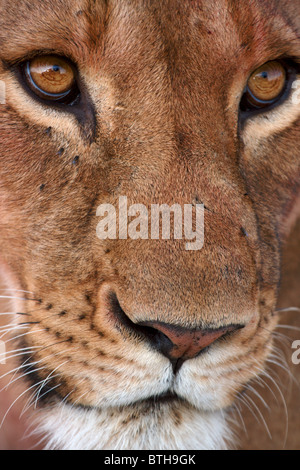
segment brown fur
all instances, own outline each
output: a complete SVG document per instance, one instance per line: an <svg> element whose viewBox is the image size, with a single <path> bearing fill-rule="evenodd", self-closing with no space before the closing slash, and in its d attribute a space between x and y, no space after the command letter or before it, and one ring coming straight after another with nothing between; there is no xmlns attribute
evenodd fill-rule
<svg viewBox="0 0 300 470"><path fill-rule="evenodd" d="M144 386L151 383L161 370L163 358L158 357L156 371L135 359L149 348L137 338L129 336L116 325L107 304L107 286L116 293L122 308L133 322L160 321L188 328L213 328L242 323L247 326L227 340L226 351L232 353L217 371L206 371L210 378L224 385L216 407L228 407L264 363L272 347L272 331L279 318L275 313L280 283L282 244L291 230L299 211L299 149L300 123L298 115L288 126L257 141L254 123L240 127L238 123L239 101L250 73L265 62L288 54L300 62L300 9L297 1L253 0L234 1L128 0L91 1L87 0L44 0L42 10L36 0L0 0L0 78L7 84L7 104L0 107L0 259L15 288L33 292L20 307L30 323L25 342L27 346L44 346L35 356L45 368L39 374L42 379L65 362L51 386L61 383L56 391L71 402L93 407L99 400L98 388L102 389L102 404L109 402L111 395L121 393L129 376L131 393L139 387L142 373ZM96 236L96 208L102 203L115 203L121 195L127 195L130 204L190 204L199 201L205 204L205 246L200 252L187 252L179 241L100 241ZM22 88L8 66L43 49L68 57L78 64L87 100L81 110L72 114L54 111L35 102Z"/></svg>

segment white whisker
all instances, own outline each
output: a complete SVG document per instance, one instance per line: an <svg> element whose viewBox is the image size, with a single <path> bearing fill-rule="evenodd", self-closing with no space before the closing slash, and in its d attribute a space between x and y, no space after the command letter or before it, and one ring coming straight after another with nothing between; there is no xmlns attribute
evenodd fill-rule
<svg viewBox="0 0 300 470"><path fill-rule="evenodd" d="M30 357L24 361L21 365L12 370L9 371L1 376L0 379L1 380L7 376L11 375L12 373L12 380L16 376L21 369L40 364L50 358L52 359L53 358L57 356L62 354L66 354L66 352L64 351L60 351L56 353L52 353L47 356L42 358L37 361L27 363L33 357ZM37 353L39 351L34 351L33 354Z"/></svg>
<svg viewBox="0 0 300 470"><path fill-rule="evenodd" d="M48 394L52 392L54 390L61 386L62 385L61 383L57 385L48 390L38 397L37 396L37 400L40 400ZM58 376L58 375L55 376L51 378L54 378ZM36 409L36 406L35 407Z"/></svg>
<svg viewBox="0 0 300 470"><path fill-rule="evenodd" d="M34 408L36 408L38 402L39 396L40 393L42 389L46 384L52 378L56 377L57 375L53 377L52 376L58 369L62 367L67 363L70 361L65 361L65 362L61 364L52 371L51 372L44 381L39 390L36 397L35 404Z"/></svg>
<svg viewBox="0 0 300 470"><path fill-rule="evenodd" d="M262 375L258 375L254 380L255 382L259 383L259 385L263 388L267 388L270 392L274 398L277 403L279 403L277 398L276 395L272 389L267 383L264 379L263 381ZM266 371L262 370L258 373L266 375L263 373ZM267 374L266 377L268 377Z"/></svg>
<svg viewBox="0 0 300 470"><path fill-rule="evenodd" d="M31 406L33 406L36 395L36 392L32 394L29 399L24 406L20 415L20 418L22 418L25 413L29 410ZM56 388L57 388L62 385L60 384L45 392L41 397L40 395L40 399L48 393ZM52 378L59 376L57 375Z"/></svg>
<svg viewBox="0 0 300 470"><path fill-rule="evenodd" d="M255 395L260 399L264 406L268 411L270 411L270 407L268 406L266 402L258 392L249 384L248 385L248 389Z"/></svg>
<svg viewBox="0 0 300 470"><path fill-rule="evenodd" d="M7 316L16 315L16 312L2 312L4 313L0 313L0 316Z"/></svg>
<svg viewBox="0 0 300 470"><path fill-rule="evenodd" d="M44 369L47 367L45 366L38 368L33 368L35 369L22 374L16 378L10 380L10 382L1 389L0 388L0 393L7 389L14 383L20 380L21 379L25 378L27 376ZM14 375L15 377L15 374Z"/></svg>
<svg viewBox="0 0 300 470"><path fill-rule="evenodd" d="M8 414L17 401L21 398L32 389L40 385L40 384L42 381L38 383L33 385L21 393L14 401L9 407L4 415L3 419L2 420L0 426L0 430L3 426L3 424Z"/></svg>
<svg viewBox="0 0 300 470"><path fill-rule="evenodd" d="M10 292L10 291L23 293L27 293L33 295L34 295L34 293L30 291L15 289L11 288L7 288L5 289L0 289L0 292Z"/></svg>
<svg viewBox="0 0 300 470"><path fill-rule="evenodd" d="M288 329L294 331L300 331L300 328L298 327L293 326L289 325L282 325L280 324L275 327L277 328Z"/></svg>
<svg viewBox="0 0 300 470"><path fill-rule="evenodd" d="M44 332L45 330L44 328L36 330L27 332L16 336L5 341L6 344L10 343L8 342L13 342L25 336L28 337L30 333L31 334L34 334L40 332Z"/></svg>
<svg viewBox="0 0 300 470"><path fill-rule="evenodd" d="M12 353L10 352L9 354L5 353L1 353L0 356L0 360L2 356L3 357L7 360L13 359L13 358L21 356L25 354L27 354L35 352L36 349L41 348L37 346L36 347L26 348L18 350L20 352L16 353Z"/></svg>
<svg viewBox="0 0 300 470"><path fill-rule="evenodd" d="M234 402L233 406L237 413L241 422L243 429L246 435L247 436L248 436L248 432L246 427L245 422L240 409L240 405L239 401L235 401L237 402Z"/></svg>
<svg viewBox="0 0 300 470"><path fill-rule="evenodd" d="M27 328L26 325L22 325L22 326L14 324L11 324L13 325L2 327L0 327L0 332L2 335L2 337L6 335L5 334L9 333L18 329L23 329Z"/></svg>
<svg viewBox="0 0 300 470"><path fill-rule="evenodd" d="M32 301L39 302L35 299L30 299L23 297L10 296L6 296L0 295L0 299L4 299L19 300L28 301Z"/></svg>
<svg viewBox="0 0 300 470"><path fill-rule="evenodd" d="M24 368L36 365L37 364L42 361L37 361L26 364L24 362L23 364L7 372L1 376L0 377L0 381L4 379L6 377L12 374L14 374L13 377L18 373L18 371ZM26 362L29 360L27 359L25 362Z"/></svg>
<svg viewBox="0 0 300 470"><path fill-rule="evenodd" d="M1 339L6 336L10 336L10 333L14 331L19 331L17 332L24 330L22 331L27 330L28 332L28 326L26 325L15 325L10 327L9 327L4 330L0 330L1 335L0 338Z"/></svg>
<svg viewBox="0 0 300 470"><path fill-rule="evenodd" d="M285 308L274 311L277 313L290 312L300 312L300 308L296 307L288 307L290 308Z"/></svg>

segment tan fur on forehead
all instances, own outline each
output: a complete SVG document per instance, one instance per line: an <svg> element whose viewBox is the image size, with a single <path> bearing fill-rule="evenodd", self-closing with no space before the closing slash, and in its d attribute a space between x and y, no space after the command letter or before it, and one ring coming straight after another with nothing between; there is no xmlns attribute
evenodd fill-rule
<svg viewBox="0 0 300 470"><path fill-rule="evenodd" d="M2 21L3 28L2 35L1 46L4 56L7 50L6 46L7 40L10 39L12 48L9 48L9 54L11 58L18 58L23 55L27 55L33 50L43 50L48 48L64 51L68 45L70 54L73 49L84 53L85 47L98 45L105 21L106 5L106 1L101 1L96 3L85 0L72 0L62 1L44 0L42 7L37 3L40 10L36 11L34 2L27 1L23 1L17 4L12 0L8 0L3 3L2 9L5 8L6 14L5 22ZM13 25L16 20L18 21L18 31L10 37L10 33Z"/></svg>
<svg viewBox="0 0 300 470"><path fill-rule="evenodd" d="M189 448L192 444L201 448L224 448L230 435L223 415L246 385L262 369L272 347L272 332L278 320L274 314L280 282L282 244L299 213L300 187L299 141L300 137L299 105L289 95L281 105L240 123L240 104L250 73L266 62L287 56L300 63L300 10L298 1L227 0L63 0L0 0L0 79L6 83L6 103L0 106L0 261L12 278L11 286L31 292L30 299L17 305L23 321L29 322L21 345L35 350L21 359L36 363L38 371L29 368L28 378L44 384L39 394L49 398L46 408L41 399L43 428L52 436L48 446L99 448ZM144 204L149 210L152 204L205 204L205 242L202 251L185 251L184 240L101 240L96 236L98 206L103 203L117 205L120 196L127 196L129 204ZM34 98L18 71L19 64L37 55L50 53L69 58L77 69L81 93L79 104L57 108ZM185 361L176 375L168 358L141 328L149 322L204 335L212 330L229 329L231 334L215 342L198 356ZM190 428L195 438L189 443Z"/></svg>

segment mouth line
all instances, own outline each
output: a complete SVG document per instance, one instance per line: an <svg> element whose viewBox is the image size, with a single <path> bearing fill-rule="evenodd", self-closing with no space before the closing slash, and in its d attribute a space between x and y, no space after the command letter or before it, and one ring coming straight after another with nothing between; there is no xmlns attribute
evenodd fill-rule
<svg viewBox="0 0 300 470"><path fill-rule="evenodd" d="M123 411L121 410L126 410L135 409L140 407L144 409L152 409L159 406L170 405L174 403L184 403L188 404L189 402L184 399L180 398L178 395L171 392L167 392L160 395L153 395L144 399L133 401L126 404L121 404L111 405L106 408ZM79 403L74 404L71 400L64 399L64 403L68 404L74 408L80 409L88 411L97 411L95 412L103 411L104 407L84 405ZM55 394L58 401L62 401L62 397L59 394Z"/></svg>
<svg viewBox="0 0 300 470"><path fill-rule="evenodd" d="M177 394L170 391L157 395L153 395L148 397L147 398L135 401L124 407L129 407L137 405L154 405L152 406L158 405L169 404L173 402L177 401L183 402L184 400L177 395Z"/></svg>
<svg viewBox="0 0 300 470"><path fill-rule="evenodd" d="M153 395L143 399L133 401L126 404L122 404L110 405L107 409L116 409L123 410L138 407L154 408L159 406L168 405L177 402L184 403L188 403L187 401L181 398L175 393L168 391L158 395ZM103 411L103 408L96 406L95 407L91 406L82 405L78 402L75 406L70 400L69 404L77 408L93 410L98 411ZM69 402L65 400L66 404Z"/></svg>

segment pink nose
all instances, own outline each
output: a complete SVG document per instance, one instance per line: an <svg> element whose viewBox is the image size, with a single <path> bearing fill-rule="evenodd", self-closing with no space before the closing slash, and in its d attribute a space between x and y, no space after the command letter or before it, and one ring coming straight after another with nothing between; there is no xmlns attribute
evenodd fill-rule
<svg viewBox="0 0 300 470"><path fill-rule="evenodd" d="M170 340L168 343L162 341L160 345L160 349L162 353L172 360L181 359L185 360L194 358L203 350L220 338L242 327L238 325L225 326L217 329L197 330L198 329L193 330L182 328L183 327L157 322L147 322L142 325L148 327L149 327L162 333Z"/></svg>

